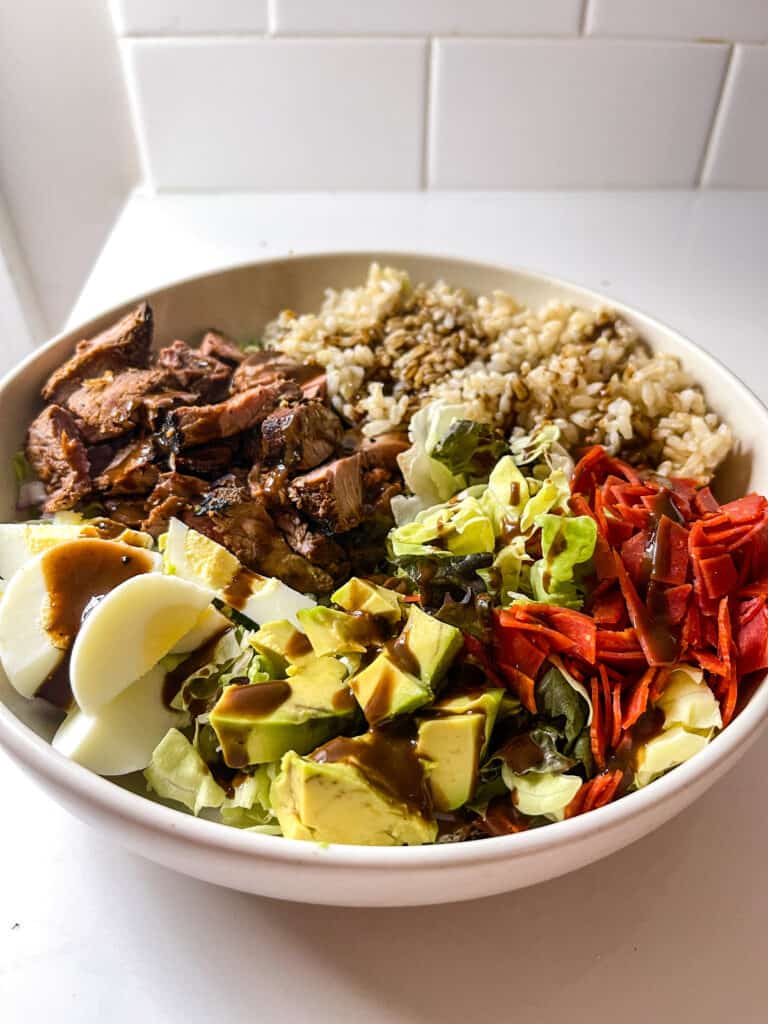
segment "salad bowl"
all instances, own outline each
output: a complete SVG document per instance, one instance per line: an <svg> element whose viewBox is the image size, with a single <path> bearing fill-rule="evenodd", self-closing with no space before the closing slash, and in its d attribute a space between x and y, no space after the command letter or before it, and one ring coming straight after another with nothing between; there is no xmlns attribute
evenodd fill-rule
<svg viewBox="0 0 768 1024"><path fill-rule="evenodd" d="M472 842L386 848L319 844L241 831L164 806L145 795L140 774L115 781L99 777L58 753L49 744L60 718L40 700L26 701L1 677L0 682L0 745L26 774L62 806L134 852L193 877L246 892L294 901L345 906L405 906L469 900L535 884L587 865L650 833L694 801L735 764L757 737L768 714L768 686L762 680L733 722L695 757L652 784L593 812L529 831ZM717 495L724 500L752 491L768 493L768 451L762 442L768 431L768 411L725 367L674 330L625 305L578 286L527 271L433 255L366 252L312 255L240 266L185 280L144 296L154 309L156 346L181 338L196 339L210 323L239 340L250 340L279 309L316 309L326 287L340 287L363 276L372 259L404 268L414 280L446 279L481 293L500 288L534 307L553 299L580 305L608 304L639 332L651 349L674 354L702 388L710 406L731 427L737 445L717 473ZM69 354L77 341L95 334L135 305L136 298L49 341L0 381L0 505L4 522L16 518L17 486L11 465L23 441L24 427L38 410L41 383Z"/></svg>

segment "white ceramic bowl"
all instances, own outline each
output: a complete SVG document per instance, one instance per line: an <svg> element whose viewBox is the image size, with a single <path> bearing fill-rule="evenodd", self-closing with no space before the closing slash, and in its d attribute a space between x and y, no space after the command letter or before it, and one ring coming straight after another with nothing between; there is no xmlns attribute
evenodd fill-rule
<svg viewBox="0 0 768 1024"><path fill-rule="evenodd" d="M763 681L744 711L704 751L651 786L589 814L526 833L463 844L405 848L329 847L242 832L162 806L140 795L141 777L116 785L65 759L48 745L57 719L42 703L25 701L0 677L0 742L26 773L67 809L134 851L168 867L216 884L268 896L314 903L359 906L417 905L471 899L531 885L586 865L651 832L700 796L743 755L764 724L768 707L768 685ZM534 306L553 298L585 305L607 302L638 328L650 347L675 353L703 387L711 406L731 424L740 447L718 474L720 496L735 497L751 489L768 494L768 411L726 368L671 329L634 310L582 288L541 275L476 262L400 253L360 253L310 256L248 265L187 280L147 296L155 310L155 342L162 345L178 337L195 342L207 326L215 325L240 340L250 339L280 308L317 309L325 288L361 282L372 259L407 269L415 280L445 279L479 292L502 288ZM69 355L76 341L94 334L135 304L136 299L52 340L9 374L0 385L0 520L14 518L15 488L10 462L39 403L39 387L48 374Z"/></svg>

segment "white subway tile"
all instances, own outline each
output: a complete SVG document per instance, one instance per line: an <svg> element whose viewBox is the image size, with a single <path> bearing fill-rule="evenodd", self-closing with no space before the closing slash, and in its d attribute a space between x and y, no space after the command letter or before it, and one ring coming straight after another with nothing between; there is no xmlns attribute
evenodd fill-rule
<svg viewBox="0 0 768 1024"><path fill-rule="evenodd" d="M221 34L248 32L266 32L268 27L267 0L112 0L113 14L118 33L125 35L180 35L210 33Z"/></svg>
<svg viewBox="0 0 768 1024"><path fill-rule="evenodd" d="M150 183L159 188L290 189L357 189L418 188L421 181L426 52L425 43L414 40L227 40L133 40L123 43Z"/></svg>
<svg viewBox="0 0 768 1024"><path fill-rule="evenodd" d="M768 38L768 2L764 0L588 0L586 31L590 34L616 36L648 36L665 38L763 41Z"/></svg>
<svg viewBox="0 0 768 1024"><path fill-rule="evenodd" d="M290 34L310 33L341 34L460 34L480 35L488 33L540 35L578 33L583 0L458 0L379 0L368 2L349 0L275 0L275 32Z"/></svg>
<svg viewBox="0 0 768 1024"><path fill-rule="evenodd" d="M754 188L768 188L768 132L766 128L766 109L768 98L768 48L753 46L737 46L727 80L703 178L703 185Z"/></svg>
<svg viewBox="0 0 768 1024"><path fill-rule="evenodd" d="M430 133L430 185L441 188L465 188L685 186L695 183L719 94L728 48L715 45L576 40L572 41L439 40L433 58L433 120Z"/></svg>

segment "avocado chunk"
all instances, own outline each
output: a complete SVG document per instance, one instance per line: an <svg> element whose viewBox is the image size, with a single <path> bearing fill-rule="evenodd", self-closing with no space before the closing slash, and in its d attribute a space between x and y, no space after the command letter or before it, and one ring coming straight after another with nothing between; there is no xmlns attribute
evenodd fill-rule
<svg viewBox="0 0 768 1024"><path fill-rule="evenodd" d="M379 617L384 620L393 624L398 623L402 616L402 611L400 599L397 593L387 588L382 587L357 577L353 577L331 595L331 601L349 612L364 612L370 615Z"/></svg>
<svg viewBox="0 0 768 1024"><path fill-rule="evenodd" d="M304 609L298 612L299 623L304 630L316 655L321 656L349 653L361 653L378 638L378 632L370 619L366 616L354 616L345 612L321 606L317 606L310 609Z"/></svg>
<svg viewBox="0 0 768 1024"><path fill-rule="evenodd" d="M455 696L436 703L430 710L430 715L419 722L418 730L417 755L430 763L428 781L435 809L442 811L451 811L465 804L474 794L480 762L488 744L503 693L500 689L478 693Z"/></svg>
<svg viewBox="0 0 768 1024"><path fill-rule="evenodd" d="M452 662L463 646L463 638L460 630L429 615L415 605L411 605L406 624L398 642L413 661L413 670L419 677L424 685L433 689L441 682Z"/></svg>
<svg viewBox="0 0 768 1024"><path fill-rule="evenodd" d="M428 703L433 698L430 689L422 684L421 680L406 670L384 649L368 666L353 677L350 683L350 687L362 709L370 726L375 726L396 716L411 712Z"/></svg>
<svg viewBox="0 0 768 1024"><path fill-rule="evenodd" d="M274 679L285 675L289 664L301 664L312 658L312 647L306 635L300 631L287 619L263 624L260 629L249 636L250 645L267 661Z"/></svg>
<svg viewBox="0 0 768 1024"><path fill-rule="evenodd" d="M225 687L210 716L210 723L216 733L226 764L234 769L278 760L289 750L305 753L351 726L359 713L355 702L346 683L346 668L334 658L324 656L295 669L289 679L243 685L235 684Z"/></svg>
<svg viewBox="0 0 768 1024"><path fill-rule="evenodd" d="M283 757L280 773L272 784L270 799L284 836L326 842L366 845L408 845L434 842L438 830L429 807L423 767L409 738L377 731L359 737L336 739L315 751L310 758L303 758L292 752Z"/></svg>

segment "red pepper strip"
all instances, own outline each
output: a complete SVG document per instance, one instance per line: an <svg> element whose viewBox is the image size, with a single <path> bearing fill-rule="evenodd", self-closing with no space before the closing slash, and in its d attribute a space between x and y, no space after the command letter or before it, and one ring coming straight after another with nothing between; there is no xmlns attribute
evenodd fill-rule
<svg viewBox="0 0 768 1024"><path fill-rule="evenodd" d="M737 523L749 522L763 515L768 507L768 500L760 495L752 493L737 500L728 503L722 506L721 510L732 522Z"/></svg>
<svg viewBox="0 0 768 1024"><path fill-rule="evenodd" d="M701 668L719 677L727 675L727 667L718 656L700 649L692 649L690 653L694 660L699 664Z"/></svg>
<svg viewBox="0 0 768 1024"><path fill-rule="evenodd" d="M622 691L620 685L615 685L613 689L612 698L612 732L610 740L610 749L614 751L620 742L622 731L622 710L621 703Z"/></svg>
<svg viewBox="0 0 768 1024"><path fill-rule="evenodd" d="M713 599L721 598L735 588L738 581L738 575L733 560L730 555L723 555L718 557L704 560L698 563L698 567L707 596Z"/></svg>
<svg viewBox="0 0 768 1024"><path fill-rule="evenodd" d="M553 629L573 642L574 652L578 654L589 664L594 664L596 657L596 625L592 617L581 612L552 605L541 604L527 606L526 610L549 622Z"/></svg>
<svg viewBox="0 0 768 1024"><path fill-rule="evenodd" d="M504 682L498 674L493 663L489 649L478 638L466 633L463 635L465 651L476 659L480 664L488 679L496 686L500 688L504 687Z"/></svg>
<svg viewBox="0 0 768 1024"><path fill-rule="evenodd" d="M657 667L651 667L644 672L636 685L622 721L622 726L625 730L631 728L646 710L648 703L650 689L660 671Z"/></svg>
<svg viewBox="0 0 768 1024"><path fill-rule="evenodd" d="M499 667L510 687L526 709L532 714L537 714L537 709L535 699L535 680L513 666L506 664L500 664Z"/></svg>
<svg viewBox="0 0 768 1024"><path fill-rule="evenodd" d="M547 656L547 652L529 640L523 632L507 628L498 630L499 650L500 658L505 664L509 664L530 677L535 678Z"/></svg>
<svg viewBox="0 0 768 1024"><path fill-rule="evenodd" d="M589 792L590 782L584 782L577 791L570 803L566 806L565 815L566 819L579 815L582 811L585 799Z"/></svg>
<svg viewBox="0 0 768 1024"><path fill-rule="evenodd" d="M656 537L656 555L653 568L653 577L656 581L674 585L680 585L686 583L688 564L688 531L667 516L663 514L659 520Z"/></svg>
<svg viewBox="0 0 768 1024"><path fill-rule="evenodd" d="M695 602L691 602L683 626L681 638L681 648L683 651L700 646L702 639L701 617L698 606Z"/></svg>
<svg viewBox="0 0 768 1024"><path fill-rule="evenodd" d="M651 518L650 512L643 506L632 506L624 504L619 504L611 508L615 518L621 520L621 522L639 528L644 528L649 525Z"/></svg>
<svg viewBox="0 0 768 1024"><path fill-rule="evenodd" d="M582 813L595 810L610 803L614 796L622 779L622 773L619 769L609 773L597 776L590 781L590 791L584 799Z"/></svg>
<svg viewBox="0 0 768 1024"><path fill-rule="evenodd" d="M736 616L736 620L739 627L746 625L753 618L765 607L766 599L766 595L762 594L741 602L737 610Z"/></svg>
<svg viewBox="0 0 768 1024"><path fill-rule="evenodd" d="M678 586L670 587L660 594L666 620L672 625L677 625L685 619L688 607L688 603L693 589L691 584L683 584Z"/></svg>
<svg viewBox="0 0 768 1024"><path fill-rule="evenodd" d="M706 513L716 513L720 511L720 506L714 497L709 487L705 486L696 492L693 502L694 508L699 515L703 515Z"/></svg>
<svg viewBox="0 0 768 1024"><path fill-rule="evenodd" d="M723 597L720 603L718 611L718 640L717 645L718 655L726 670L726 674L730 674L732 660L731 656L732 646L732 627L731 623L728 597Z"/></svg>
<svg viewBox="0 0 768 1024"><path fill-rule="evenodd" d="M598 668L600 678L603 713L602 723L603 739L603 750L607 752L613 731L612 704L612 697L610 681L605 667L602 663Z"/></svg>
<svg viewBox="0 0 768 1024"><path fill-rule="evenodd" d="M764 579L752 581L741 588L738 593L738 597L749 597L768 596L768 580Z"/></svg>
<svg viewBox="0 0 768 1024"><path fill-rule="evenodd" d="M407 604L416 603L421 603L421 597L418 595L400 595L400 601Z"/></svg>
<svg viewBox="0 0 768 1024"><path fill-rule="evenodd" d="M604 448L600 446L592 446L584 455L575 466L571 483L571 490L573 494L581 493L591 495L597 485L596 476L597 468L607 456Z"/></svg>
<svg viewBox="0 0 768 1024"><path fill-rule="evenodd" d="M648 550L651 540L651 532L647 529L643 529L627 540L621 546L621 558L634 583L638 586L642 585L647 579L648 559Z"/></svg>
<svg viewBox="0 0 768 1024"><path fill-rule="evenodd" d="M747 623L739 626L736 639L737 661L739 675L745 675L768 667L768 610L764 606L759 613L751 618Z"/></svg>
<svg viewBox="0 0 768 1024"><path fill-rule="evenodd" d="M615 551L615 563L621 589L627 604L628 613L648 664L653 665L669 663L675 659L677 652L677 646L672 636L664 631L653 626L645 606L643 605L618 553Z"/></svg>
<svg viewBox="0 0 768 1024"><path fill-rule="evenodd" d="M721 714L723 727L727 726L732 719L735 711L738 693L738 674L734 666L732 667L727 679L727 688L721 706Z"/></svg>
<svg viewBox="0 0 768 1024"><path fill-rule="evenodd" d="M642 652L634 628L630 627L622 630L599 630L597 634L597 646L598 654L602 654L608 651L627 652Z"/></svg>
<svg viewBox="0 0 768 1024"><path fill-rule="evenodd" d="M597 522L599 530L604 536L608 536L609 532L608 527L608 521L605 514L603 498L600 491L596 489L593 500L594 516Z"/></svg>
<svg viewBox="0 0 768 1024"><path fill-rule="evenodd" d="M593 756L599 768L605 768L605 760L603 750L602 716L600 705L600 685L598 677L593 677L590 682L590 687L592 707L592 721L590 727L590 744Z"/></svg>
<svg viewBox="0 0 768 1024"><path fill-rule="evenodd" d="M503 629L523 631L534 635L549 643L551 647L556 653L560 653L572 650L574 645L572 640L555 630L544 626L534 621L527 621L514 617L510 617L503 611L498 615Z"/></svg>
<svg viewBox="0 0 768 1024"><path fill-rule="evenodd" d="M591 611L593 618L598 626L613 627L620 627L626 623L626 606L620 591L615 590L609 593L604 593L596 596L593 592Z"/></svg>

